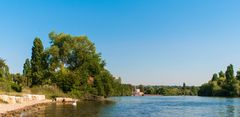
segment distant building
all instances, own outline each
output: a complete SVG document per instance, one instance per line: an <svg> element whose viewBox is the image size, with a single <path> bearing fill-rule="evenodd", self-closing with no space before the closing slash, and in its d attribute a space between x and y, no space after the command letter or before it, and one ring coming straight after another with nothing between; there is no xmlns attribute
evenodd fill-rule
<svg viewBox="0 0 240 117"><path fill-rule="evenodd" d="M136 87L134 93L133 91L133 96L144 96L144 93L139 90L141 89L136 89Z"/></svg>

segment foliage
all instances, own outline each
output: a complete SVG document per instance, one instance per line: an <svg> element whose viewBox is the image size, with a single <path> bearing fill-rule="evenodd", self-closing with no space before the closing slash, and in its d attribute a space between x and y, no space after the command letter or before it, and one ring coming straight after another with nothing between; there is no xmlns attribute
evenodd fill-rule
<svg viewBox="0 0 240 117"><path fill-rule="evenodd" d="M32 51L31 64L31 72L32 86L35 85L39 85L43 84L43 76L44 78L43 69L44 71L43 65L44 61L43 63L43 56L44 48L42 44L42 42L40 38L35 38L34 42L33 43Z"/></svg>
<svg viewBox="0 0 240 117"><path fill-rule="evenodd" d="M215 73L214 75L213 73L212 81L216 81L218 79L218 75Z"/></svg>
<svg viewBox="0 0 240 117"><path fill-rule="evenodd" d="M43 94L48 98L63 97L67 96L65 95L67 94L63 93L63 91L56 86L44 85L42 86L35 86L31 88L30 87L30 92L34 94Z"/></svg>
<svg viewBox="0 0 240 117"><path fill-rule="evenodd" d="M73 36L63 33L57 34L52 31L49 35L50 41L50 47L45 50L43 46L40 38L35 38L32 49L32 55L31 60L27 59L24 65L23 76L15 78L15 82L22 85L26 86L37 87L44 85L55 85L60 88L63 92L72 96L73 97L81 97L85 95L102 96L107 97L112 96L127 95L131 95L132 91L132 86L128 85L121 84L118 78L113 77L111 73L105 68L106 62L101 58L101 54L96 52L96 48L94 44L85 36Z"/></svg>
<svg viewBox="0 0 240 117"><path fill-rule="evenodd" d="M234 79L234 74L233 65L231 63L227 68L226 73L225 71L226 80L228 81L232 81L230 80Z"/></svg>
<svg viewBox="0 0 240 117"><path fill-rule="evenodd" d="M235 97L240 96L240 85L239 76L239 72L237 72L236 78L234 75L233 65L229 65L224 75L222 71L218 74L220 75L218 77L217 74L214 74L212 80L207 83L206 83L201 86L199 92L198 90L198 95L203 96L222 96Z"/></svg>
<svg viewBox="0 0 240 117"><path fill-rule="evenodd" d="M9 74L10 76L9 71L9 67L5 64L5 60L4 60L0 58L0 78L9 78Z"/></svg>
<svg viewBox="0 0 240 117"><path fill-rule="evenodd" d="M30 89L32 93L45 94L49 97L53 97L57 96L66 95L77 98L86 97L91 97L102 96L106 97L113 96L132 95L132 85L122 84L121 82L121 78L117 78L112 75L105 67L106 64L104 60L102 60L100 53L97 53L95 45L85 36L71 36L71 35L62 33L58 34L53 32L49 34L50 42L50 47L44 49L42 42L40 38L35 38L33 43L31 60L27 58L23 66L23 74L14 74L10 75L7 65L4 62L4 60L0 59L0 78L3 77L6 79L1 79L3 84L6 84L0 86L3 90L10 91L12 88L14 91L21 92L23 87L31 87Z"/></svg>
<svg viewBox="0 0 240 117"><path fill-rule="evenodd" d="M144 92L145 94L156 95L172 96L183 95L197 95L198 89L198 87L192 86L186 86L186 85L184 82L182 87L180 86L145 86L144 88Z"/></svg>
<svg viewBox="0 0 240 117"><path fill-rule="evenodd" d="M29 59L26 59L26 60L23 67L23 76L27 78L26 85L26 86L30 86L31 82L30 78L31 76L31 72L32 74L31 69L31 63Z"/></svg>
<svg viewBox="0 0 240 117"><path fill-rule="evenodd" d="M0 77L1 75L0 80L0 90L6 92L11 92L13 90L17 92L21 92L22 88L18 83L14 82L15 78L14 77L18 75L10 75L8 66L6 65L4 60L2 59L0 59ZM18 76L20 76L19 73Z"/></svg>
<svg viewBox="0 0 240 117"><path fill-rule="evenodd" d="M19 85L15 83L12 83L11 86L12 89L17 92L21 92L22 90L22 86Z"/></svg>
<svg viewBox="0 0 240 117"><path fill-rule="evenodd" d="M0 81L0 90L4 92L10 92L12 90L11 87L11 82L3 78L1 78Z"/></svg>

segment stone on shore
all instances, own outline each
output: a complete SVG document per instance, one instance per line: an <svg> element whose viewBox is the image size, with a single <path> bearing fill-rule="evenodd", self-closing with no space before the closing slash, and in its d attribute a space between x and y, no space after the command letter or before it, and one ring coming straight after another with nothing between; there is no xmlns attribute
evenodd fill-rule
<svg viewBox="0 0 240 117"><path fill-rule="evenodd" d="M16 100L15 96L8 96L8 104L16 104Z"/></svg>
<svg viewBox="0 0 240 117"><path fill-rule="evenodd" d="M16 102L22 104L20 103L24 103L24 98L22 97L15 97L16 101Z"/></svg>
<svg viewBox="0 0 240 117"><path fill-rule="evenodd" d="M9 104L22 103L33 101L41 101L46 99L45 96L46 95L34 95L29 94L25 95L21 97L12 96L4 95L0 95L0 99L1 101Z"/></svg>
<svg viewBox="0 0 240 117"><path fill-rule="evenodd" d="M71 102L75 101L75 100L71 98L61 97L57 97L56 100L56 102Z"/></svg>

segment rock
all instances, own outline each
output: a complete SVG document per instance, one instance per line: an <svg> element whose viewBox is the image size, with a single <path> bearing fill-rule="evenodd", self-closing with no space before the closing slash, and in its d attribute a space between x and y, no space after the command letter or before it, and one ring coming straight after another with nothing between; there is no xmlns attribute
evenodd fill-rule
<svg viewBox="0 0 240 117"><path fill-rule="evenodd" d="M7 99L8 104L16 104L16 101L15 96L8 96L8 101Z"/></svg>
<svg viewBox="0 0 240 117"><path fill-rule="evenodd" d="M35 100L39 101L44 100L45 100L45 95L32 95L32 99Z"/></svg>
<svg viewBox="0 0 240 117"><path fill-rule="evenodd" d="M15 97L16 101L16 102L21 104L24 103L24 98L22 97Z"/></svg>
<svg viewBox="0 0 240 117"><path fill-rule="evenodd" d="M75 101L71 98L65 98L65 101L70 102L71 101Z"/></svg>
<svg viewBox="0 0 240 117"><path fill-rule="evenodd" d="M30 94L25 95L23 96L24 102L32 101L32 95Z"/></svg>
<svg viewBox="0 0 240 117"><path fill-rule="evenodd" d="M6 95L0 95L0 100L7 103L8 99L8 96Z"/></svg>
<svg viewBox="0 0 240 117"><path fill-rule="evenodd" d="M75 101L71 98L61 97L57 97L56 100L56 102L65 102L63 101L67 102L70 102Z"/></svg>

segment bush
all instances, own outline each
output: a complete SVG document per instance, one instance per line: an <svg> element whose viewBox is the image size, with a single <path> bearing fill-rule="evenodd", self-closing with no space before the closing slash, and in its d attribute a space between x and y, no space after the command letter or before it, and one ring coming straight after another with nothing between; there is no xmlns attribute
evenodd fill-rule
<svg viewBox="0 0 240 117"><path fill-rule="evenodd" d="M2 77L0 80L0 90L4 92L10 92L11 90L11 83L9 81L5 81Z"/></svg>
<svg viewBox="0 0 240 117"><path fill-rule="evenodd" d="M67 93L68 95L69 96L73 98L83 98L81 97L85 94L84 93L83 91L78 91L80 90L73 89L72 91Z"/></svg>
<svg viewBox="0 0 240 117"><path fill-rule="evenodd" d="M56 86L45 85L43 86L37 86L33 87L29 90L31 90L31 93L35 94L39 94L44 95L49 99L51 99L57 97L64 97L67 95L63 93L63 91Z"/></svg>
<svg viewBox="0 0 240 117"><path fill-rule="evenodd" d="M22 90L22 86L19 85L15 83L12 83L11 86L12 89L17 92L21 92Z"/></svg>

